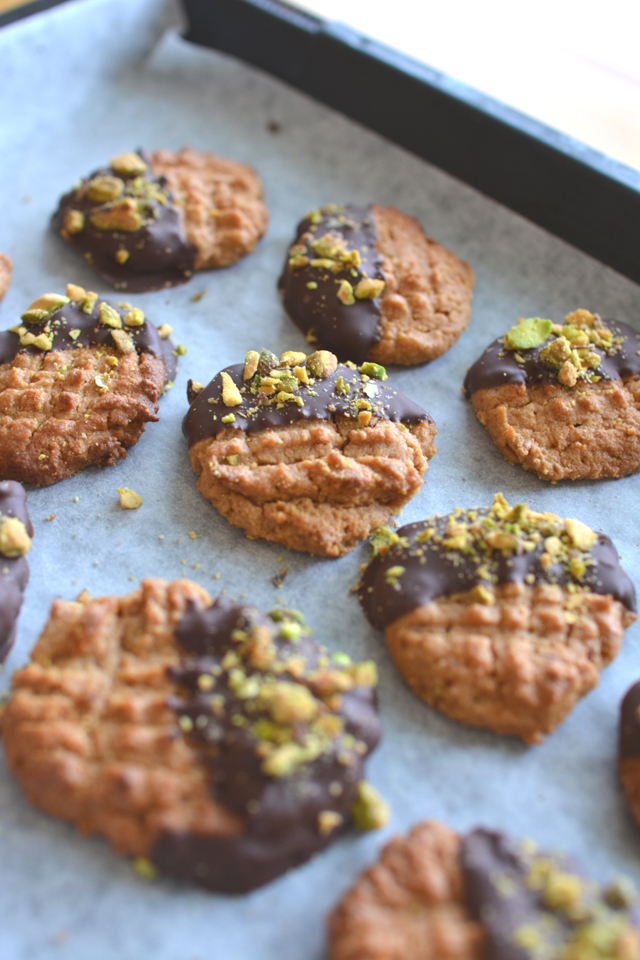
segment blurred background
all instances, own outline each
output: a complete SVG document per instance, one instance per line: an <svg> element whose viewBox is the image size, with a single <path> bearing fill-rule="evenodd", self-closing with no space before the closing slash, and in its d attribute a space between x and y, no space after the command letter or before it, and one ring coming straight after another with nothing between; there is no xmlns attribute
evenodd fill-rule
<svg viewBox="0 0 640 960"><path fill-rule="evenodd" d="M541 0L529 5L513 0L460 0L444 3L431 0L325 0L298 0L296 5L324 18L340 21L514 107L640 171L640 0L611 0L592 5L585 0ZM22 5L23 0L0 0L0 12Z"/></svg>

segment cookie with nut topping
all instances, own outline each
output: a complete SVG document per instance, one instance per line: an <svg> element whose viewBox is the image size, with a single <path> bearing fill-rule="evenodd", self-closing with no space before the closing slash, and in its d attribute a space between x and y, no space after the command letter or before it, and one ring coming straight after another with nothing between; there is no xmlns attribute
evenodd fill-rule
<svg viewBox="0 0 640 960"><path fill-rule="evenodd" d="M579 309L566 316L563 324L540 318L522 319L502 337L492 343L467 372L463 390L500 453L512 464L518 464L545 480L619 478L640 470L640 334L628 325Z"/></svg>
<svg viewBox="0 0 640 960"><path fill-rule="evenodd" d="M116 303L99 298L97 294L69 283L66 295L50 293L42 295L21 315L21 322L9 330L0 333L0 479L11 479L43 486L55 483L91 465L111 465L127 455L127 449L138 442L146 423L158 421L158 399L177 371L175 351L169 338L170 328L156 328L139 309L128 303Z"/></svg>
<svg viewBox="0 0 640 960"><path fill-rule="evenodd" d="M373 626L385 630L385 639L398 670L416 695L455 721L538 744L564 720L577 701L597 685L600 672L617 656L625 630L637 617L635 589L618 561L617 550L609 538L595 532L580 521L534 511L522 504L511 507L499 493L490 508L461 509L400 528L396 533L384 528L373 537L374 554L358 588L363 611Z"/></svg>
<svg viewBox="0 0 640 960"><path fill-rule="evenodd" d="M198 489L233 525L242 528L251 539L262 538L314 555L337 557L348 552L405 505L419 491L428 460L435 454L435 425L425 410L388 385L385 368L372 362L339 364L334 354L321 350L309 355L288 350L279 358L265 350L248 352L244 364L233 365L217 375L207 387L189 382L190 407L183 424L193 469L199 475Z"/></svg>
<svg viewBox="0 0 640 960"><path fill-rule="evenodd" d="M251 251L265 230L268 216L263 203L260 181L251 169L240 164L186 148L179 153L159 150L150 155L143 151L125 153L112 158L108 167L97 170L62 197L52 221L52 229L63 237L116 289L140 292L176 286L189 280L194 271L229 265Z"/></svg>
<svg viewBox="0 0 640 960"><path fill-rule="evenodd" d="M8 764L30 801L49 814L73 822L82 833L103 835L117 852L138 859L134 862L147 876L155 870L226 893L242 893L266 883L327 847L352 821L365 830L384 825L386 805L364 778L364 760L380 739L380 728L375 701L376 670L373 662L355 663L345 654L332 654L313 640L301 614L280 608L266 616L249 604L235 604L222 597L214 600L194 582L149 579L127 597L79 598L77 602L56 601L28 665L13 675L13 691L3 716L2 735Z"/></svg>
<svg viewBox="0 0 640 960"><path fill-rule="evenodd" d="M413 365L437 358L453 345L469 322L474 279L472 269L451 252L426 236L417 220L393 208L329 205L311 212L299 225L279 282L287 312L311 343L335 353L341 359L359 363L368 360L383 364Z"/></svg>
<svg viewBox="0 0 640 960"><path fill-rule="evenodd" d="M27 509L26 494L21 484L13 481L0 482L0 665L4 662L12 647L15 640L18 616L22 605L24 593L29 580L29 567L26 556L31 547L31 539L34 533Z"/></svg>
<svg viewBox="0 0 640 960"><path fill-rule="evenodd" d="M564 853L543 851L532 839L515 840L500 832L479 828L461 836L437 821L426 821L416 825L406 836L396 836L385 846L378 861L362 873L329 918L330 960L484 960L597 960L630 960L640 955L640 931L638 927L638 896L631 883L620 879L605 887L589 879L578 864Z"/></svg>

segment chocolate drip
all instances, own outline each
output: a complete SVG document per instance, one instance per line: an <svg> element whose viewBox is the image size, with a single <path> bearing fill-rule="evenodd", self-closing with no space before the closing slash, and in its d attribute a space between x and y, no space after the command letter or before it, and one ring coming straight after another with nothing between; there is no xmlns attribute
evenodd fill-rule
<svg viewBox="0 0 640 960"><path fill-rule="evenodd" d="M144 174L127 176L108 167L97 170L61 198L58 210L52 217L51 226L54 232L61 234L103 277L117 289L138 292L152 291L185 283L192 277L197 251L195 245L188 241L184 232L181 213L174 203L165 177L153 177L150 168L150 159L144 151L137 151L149 167ZM98 176L116 176L125 182L125 197L128 185L134 180L142 179L148 184L157 189L145 197L145 221L139 229L131 231L97 229L90 221L90 216L102 205L87 198L85 192L88 182ZM85 226L80 232L72 233L65 229L65 215L71 211L77 211L85 216ZM119 251L129 254L124 264L120 264L116 258ZM167 199L163 203L156 196L159 192Z"/></svg>
<svg viewBox="0 0 640 960"><path fill-rule="evenodd" d="M314 212L322 217L307 217L298 225L295 245L304 246L309 263L305 266L291 268L288 257L279 281L279 287L284 297L284 306L294 323L320 347L332 351L340 359L360 363L366 359L369 351L381 339L380 310L379 299L357 299L351 305L345 305L336 297L340 282L346 279L354 288L362 278L385 280L381 270L382 258L376 248L378 238L372 208L347 205ZM320 254L310 244L328 233L338 236L346 241L348 250L359 250L361 264L356 268L348 264L338 272L311 265L312 260L322 259ZM308 283L318 284L309 290Z"/></svg>
<svg viewBox="0 0 640 960"><path fill-rule="evenodd" d="M507 350L501 337L494 341L468 370L464 382L464 393L469 398L479 390L510 384L534 384L543 382L558 384L557 371L551 369L539 359L540 352L553 338L547 340L536 348L513 350ZM614 353L609 354L590 343L589 350L600 355L601 361L594 373L603 380L617 380L640 375L640 334L627 324L612 320L603 320L604 325L618 337L623 337L624 341ZM517 363L516 354L523 358L523 363Z"/></svg>
<svg viewBox="0 0 640 960"><path fill-rule="evenodd" d="M314 382L311 388L301 386L297 394L303 401L302 407L289 400L279 407L275 404L258 403L258 398L250 392L250 384L243 382L243 364L229 366L225 371L241 391L242 405L227 407L222 400L222 378L220 373L201 391L196 395L183 421L183 431L191 446L203 439L216 436L221 431L229 427L251 433L267 428L311 420L329 420L339 415L357 420L360 400L370 402L372 415L408 425L431 420L427 412L398 391L380 381L363 377L357 370L341 365L326 378ZM335 392L340 377L349 392ZM236 419L230 424L221 420L232 413Z"/></svg>
<svg viewBox="0 0 640 960"><path fill-rule="evenodd" d="M448 549L430 539L422 544L417 539L429 528L435 528L435 536L445 538L450 516L438 517L407 525L396 531L402 542L390 545L388 552L375 555L366 570L359 591L360 600L365 614L373 626L383 629L395 620L441 596L465 592L477 585L487 585L487 578L480 575L480 563L461 552ZM543 541L530 551L524 551L505 557L500 549L493 551L490 558L491 572L497 583L524 582L532 575L534 584L545 583L564 585L576 584L595 593L612 596L632 611L636 611L635 589L631 581L620 565L617 552L610 538L600 533L589 555L591 560L580 580L573 577L565 563L554 563L546 568L540 563L544 548ZM457 514L456 519L464 522L472 512L481 517L489 514L487 509ZM401 575L397 578L388 573L395 567L403 567Z"/></svg>
<svg viewBox="0 0 640 960"><path fill-rule="evenodd" d="M16 633L16 623L22 604L24 592L29 580L29 566L25 557L6 558L0 554L0 664L6 659L13 645ZM26 501L26 494L21 484L15 481L2 481L0 485L0 517L10 517L19 519L24 525L31 538L34 532L27 510Z"/></svg>
<svg viewBox="0 0 640 960"><path fill-rule="evenodd" d="M184 693L169 702L208 764L212 797L244 820L244 832L236 838L208 839L172 833L161 836L151 856L162 870L220 891L238 893L259 886L326 847L341 825L348 824L359 781L364 777L364 757L376 746L381 735L373 687L354 685L339 695L339 703L328 706L318 698L319 673L330 663L334 672L344 669L331 662L326 651L302 631L295 642L279 635L279 625L249 606L236 605L221 597L203 612L192 605L175 629L176 639L189 656L170 674ZM298 763L283 775L269 775L263 771L264 755L257 730L273 728L273 716L260 698L263 685L276 682L293 691L304 687L307 700L313 690L318 711L332 723L339 722L340 732L328 739L319 757ZM262 642L269 637L267 662L257 669L251 653L241 653L242 637ZM304 742L305 722L301 719L291 722L291 744ZM336 830L319 831L319 817L328 813L336 818Z"/></svg>
<svg viewBox="0 0 640 960"><path fill-rule="evenodd" d="M101 346L117 351L117 346L109 327L100 322L99 308L101 303L107 303L122 319L129 311L129 307L122 307L108 300L98 299L90 313L85 313L77 303L69 302L54 313L48 322L53 351L71 350L78 347ZM177 371L177 360L173 353L174 345L170 339L162 340L156 327L146 319L141 326L133 327L123 325L123 329L132 339L138 353L146 352L162 359L165 366L167 381L173 380ZM21 346L19 334L9 330L0 332L0 365L12 362L20 352L43 355L43 349L33 345ZM24 325L37 336L44 330L45 324Z"/></svg>
<svg viewBox="0 0 640 960"><path fill-rule="evenodd" d="M636 682L627 692L621 703L618 750L619 760L640 757L640 682Z"/></svg>

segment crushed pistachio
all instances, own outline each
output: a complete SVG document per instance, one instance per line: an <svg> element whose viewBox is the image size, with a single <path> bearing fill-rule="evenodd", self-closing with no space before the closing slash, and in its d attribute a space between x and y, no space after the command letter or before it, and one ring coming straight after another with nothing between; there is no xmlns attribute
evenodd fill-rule
<svg viewBox="0 0 640 960"><path fill-rule="evenodd" d="M124 316L123 321L126 326L138 327L143 325L145 321L145 315L143 311L138 308L133 308Z"/></svg>
<svg viewBox="0 0 640 960"><path fill-rule="evenodd" d="M110 167L114 172L128 177L143 174L147 169L147 164L138 153L131 152L126 152L110 158Z"/></svg>
<svg viewBox="0 0 640 960"><path fill-rule="evenodd" d="M318 831L321 836L327 836L342 825L343 821L342 815L334 811L327 810L325 811L321 811L318 816Z"/></svg>
<svg viewBox="0 0 640 960"><path fill-rule="evenodd" d="M174 329L170 325L165 323L158 327L158 333L161 339L168 339L171 335Z"/></svg>
<svg viewBox="0 0 640 960"><path fill-rule="evenodd" d="M229 374L223 371L221 372L222 386L222 400L226 407L242 405L242 397L237 386Z"/></svg>
<svg viewBox="0 0 640 960"><path fill-rule="evenodd" d="M80 233L84 230L85 224L85 216L80 210L71 209L66 212L63 219L63 227L66 232L71 235L75 235Z"/></svg>
<svg viewBox="0 0 640 960"><path fill-rule="evenodd" d="M114 329L122 329L122 319L118 311L105 302L102 302L99 307L99 312L100 322L104 325Z"/></svg>
<svg viewBox="0 0 640 960"><path fill-rule="evenodd" d="M314 377L322 380L334 372L337 368L338 363L337 358L333 353L323 350L319 350L308 356L306 366L309 373Z"/></svg>
<svg viewBox="0 0 640 960"><path fill-rule="evenodd" d="M123 330L117 329L111 329L111 335L115 342L119 350L120 350L124 353L128 353L135 352L135 345L133 340L130 335Z"/></svg>
<svg viewBox="0 0 640 960"><path fill-rule="evenodd" d="M385 287L385 281L371 278L363 278L357 284L354 291L355 297L359 299L373 299L379 296L383 291Z"/></svg>
<svg viewBox="0 0 640 960"><path fill-rule="evenodd" d="M23 523L18 518L3 516L0 519L0 554L7 558L13 558L26 555L31 548L31 540Z"/></svg>
<svg viewBox="0 0 640 960"><path fill-rule="evenodd" d="M357 797L352 806L351 813L354 824L360 830L364 832L384 827L389 820L389 807L378 792L365 780L358 782Z"/></svg>

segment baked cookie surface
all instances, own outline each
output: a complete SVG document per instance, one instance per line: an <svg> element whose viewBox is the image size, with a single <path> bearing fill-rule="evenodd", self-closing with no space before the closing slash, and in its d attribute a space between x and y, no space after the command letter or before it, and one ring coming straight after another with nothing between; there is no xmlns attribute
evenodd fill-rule
<svg viewBox="0 0 640 960"><path fill-rule="evenodd" d="M21 484L13 481L0 482L0 665L6 659L15 641L17 621L23 600L23 596L29 579L29 567L26 556L31 547L31 539L34 533L27 509L26 494Z"/></svg>
<svg viewBox="0 0 640 960"><path fill-rule="evenodd" d="M535 743L553 731L581 697L597 684L600 671L617 655L625 630L636 618L635 588L620 566L613 542L578 521L532 511L522 503L511 508L499 494L490 509L461 510L374 536L374 557L364 573L359 595L367 619L376 627L384 629L386 642L400 674L419 697L454 720Z"/></svg>
<svg viewBox="0 0 640 960"><path fill-rule="evenodd" d="M301 551L324 556L338 556L349 551L394 513L399 511L420 488L428 460L434 455L435 424L423 409L385 383L385 369L374 363L339 365L334 355L322 350L310 355L288 351L280 359L264 350L260 353L249 351L244 364L229 367L196 393L190 383L190 407L183 424L193 469L199 474L198 489L233 525L243 528L250 538L264 538Z"/></svg>
<svg viewBox="0 0 640 960"><path fill-rule="evenodd" d="M371 829L362 813L373 791L363 779L365 758L381 736L375 703L376 666L332 655L313 640L299 613L280 609L267 617L249 605L211 599L198 585L183 580L170 583L151 579L127 597L79 598L78 602L57 601L28 665L13 676L13 692L3 715L2 733L8 764L31 802L49 814L71 821L82 833L103 835L117 852L149 860L165 873L223 892L240 893L265 883L326 847L352 819Z"/></svg>
<svg viewBox="0 0 640 960"><path fill-rule="evenodd" d="M147 422L157 421L158 401L167 381L174 377L177 366L171 341L163 338L140 309L99 299L96 295L70 283L66 295L44 294L22 315L22 324L0 334L0 478L43 485L53 484L91 465L113 465L139 440Z"/></svg>
<svg viewBox="0 0 640 960"><path fill-rule="evenodd" d="M10 285L13 267L11 259L0 251L0 301L3 299L7 292Z"/></svg>
<svg viewBox="0 0 640 960"><path fill-rule="evenodd" d="M310 213L298 226L297 236L291 248L279 283L287 312L309 341L335 353L341 359L360 363L367 359L383 364L413 365L437 358L454 344L469 322L474 277L470 267L426 235L417 220L393 208L330 205Z"/></svg>
<svg viewBox="0 0 640 960"><path fill-rule="evenodd" d="M533 318L521 321L503 337L493 342L465 376L464 390L480 420L503 457L546 480L618 478L640 470L640 334L628 325L612 320L604 320L584 309L566 316L564 324Z"/></svg>
<svg viewBox="0 0 640 960"><path fill-rule="evenodd" d="M329 918L330 960L501 960L587 960L598 957L620 960L635 958L640 954L640 933L633 919L638 900L616 884L604 888L588 878L567 855L541 851L531 839L517 842L500 833L479 828L462 837L440 823L429 821L416 825L406 837L395 837L385 847L378 862L362 874Z"/></svg>

